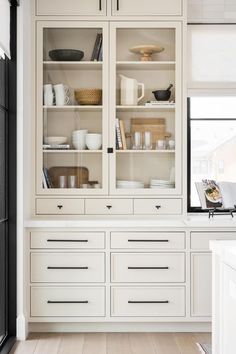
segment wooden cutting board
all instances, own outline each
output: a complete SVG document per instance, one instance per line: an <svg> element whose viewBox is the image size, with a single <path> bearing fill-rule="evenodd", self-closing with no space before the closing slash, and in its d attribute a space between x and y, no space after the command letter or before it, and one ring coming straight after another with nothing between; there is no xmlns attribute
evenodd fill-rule
<svg viewBox="0 0 236 354"><path fill-rule="evenodd" d="M59 188L59 176L68 176L72 175L77 176L77 184L78 188L81 184L88 184L89 178L89 170L85 167L77 167L73 166L69 167L65 166L65 167L60 166L57 166L49 168L48 173L52 183L54 189L55 188Z"/></svg>
<svg viewBox="0 0 236 354"><path fill-rule="evenodd" d="M157 140L163 140L167 138L171 137L171 134L167 132L166 131L165 118L132 118L131 121L131 135L135 132L139 132L143 133L146 131L150 131L152 135L152 143L155 144Z"/></svg>

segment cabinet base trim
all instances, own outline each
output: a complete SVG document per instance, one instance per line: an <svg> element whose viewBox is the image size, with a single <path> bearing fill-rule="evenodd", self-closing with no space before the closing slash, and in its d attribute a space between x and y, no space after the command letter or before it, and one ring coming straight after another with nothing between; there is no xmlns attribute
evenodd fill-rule
<svg viewBox="0 0 236 354"><path fill-rule="evenodd" d="M29 323L29 332L211 332L211 322L204 323L200 322L194 323L173 323L125 323L121 323Z"/></svg>

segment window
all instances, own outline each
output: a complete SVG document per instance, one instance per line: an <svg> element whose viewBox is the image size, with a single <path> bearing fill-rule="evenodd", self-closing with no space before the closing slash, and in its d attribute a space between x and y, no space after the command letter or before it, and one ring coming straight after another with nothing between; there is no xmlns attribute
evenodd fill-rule
<svg viewBox="0 0 236 354"><path fill-rule="evenodd" d="M219 181L236 182L236 97L191 97L188 102L188 116L189 130L188 134L189 144L188 155L189 153L188 176L189 187L188 193L189 197L188 206L189 211L200 211L200 203L195 184L203 179L213 179Z"/></svg>

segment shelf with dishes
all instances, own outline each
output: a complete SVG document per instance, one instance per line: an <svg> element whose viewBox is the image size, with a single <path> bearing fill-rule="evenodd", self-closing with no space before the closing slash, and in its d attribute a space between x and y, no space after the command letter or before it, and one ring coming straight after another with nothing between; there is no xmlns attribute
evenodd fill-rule
<svg viewBox="0 0 236 354"><path fill-rule="evenodd" d="M175 70L175 68L176 62L174 61L117 61L116 64L116 69L119 70Z"/></svg>
<svg viewBox="0 0 236 354"><path fill-rule="evenodd" d="M102 153L102 150L80 150L66 149L68 150L60 149L54 149L56 150L50 149L43 149L43 153L51 154L73 154L88 153L92 154L97 153Z"/></svg>
<svg viewBox="0 0 236 354"><path fill-rule="evenodd" d="M103 62L89 61L45 61L44 60L43 65L44 70L101 70Z"/></svg>

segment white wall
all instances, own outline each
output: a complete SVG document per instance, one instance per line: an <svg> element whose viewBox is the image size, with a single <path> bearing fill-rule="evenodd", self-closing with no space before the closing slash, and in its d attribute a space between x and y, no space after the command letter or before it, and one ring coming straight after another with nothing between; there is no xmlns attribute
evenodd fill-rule
<svg viewBox="0 0 236 354"><path fill-rule="evenodd" d="M236 0L188 0L188 22L212 23L236 23Z"/></svg>

